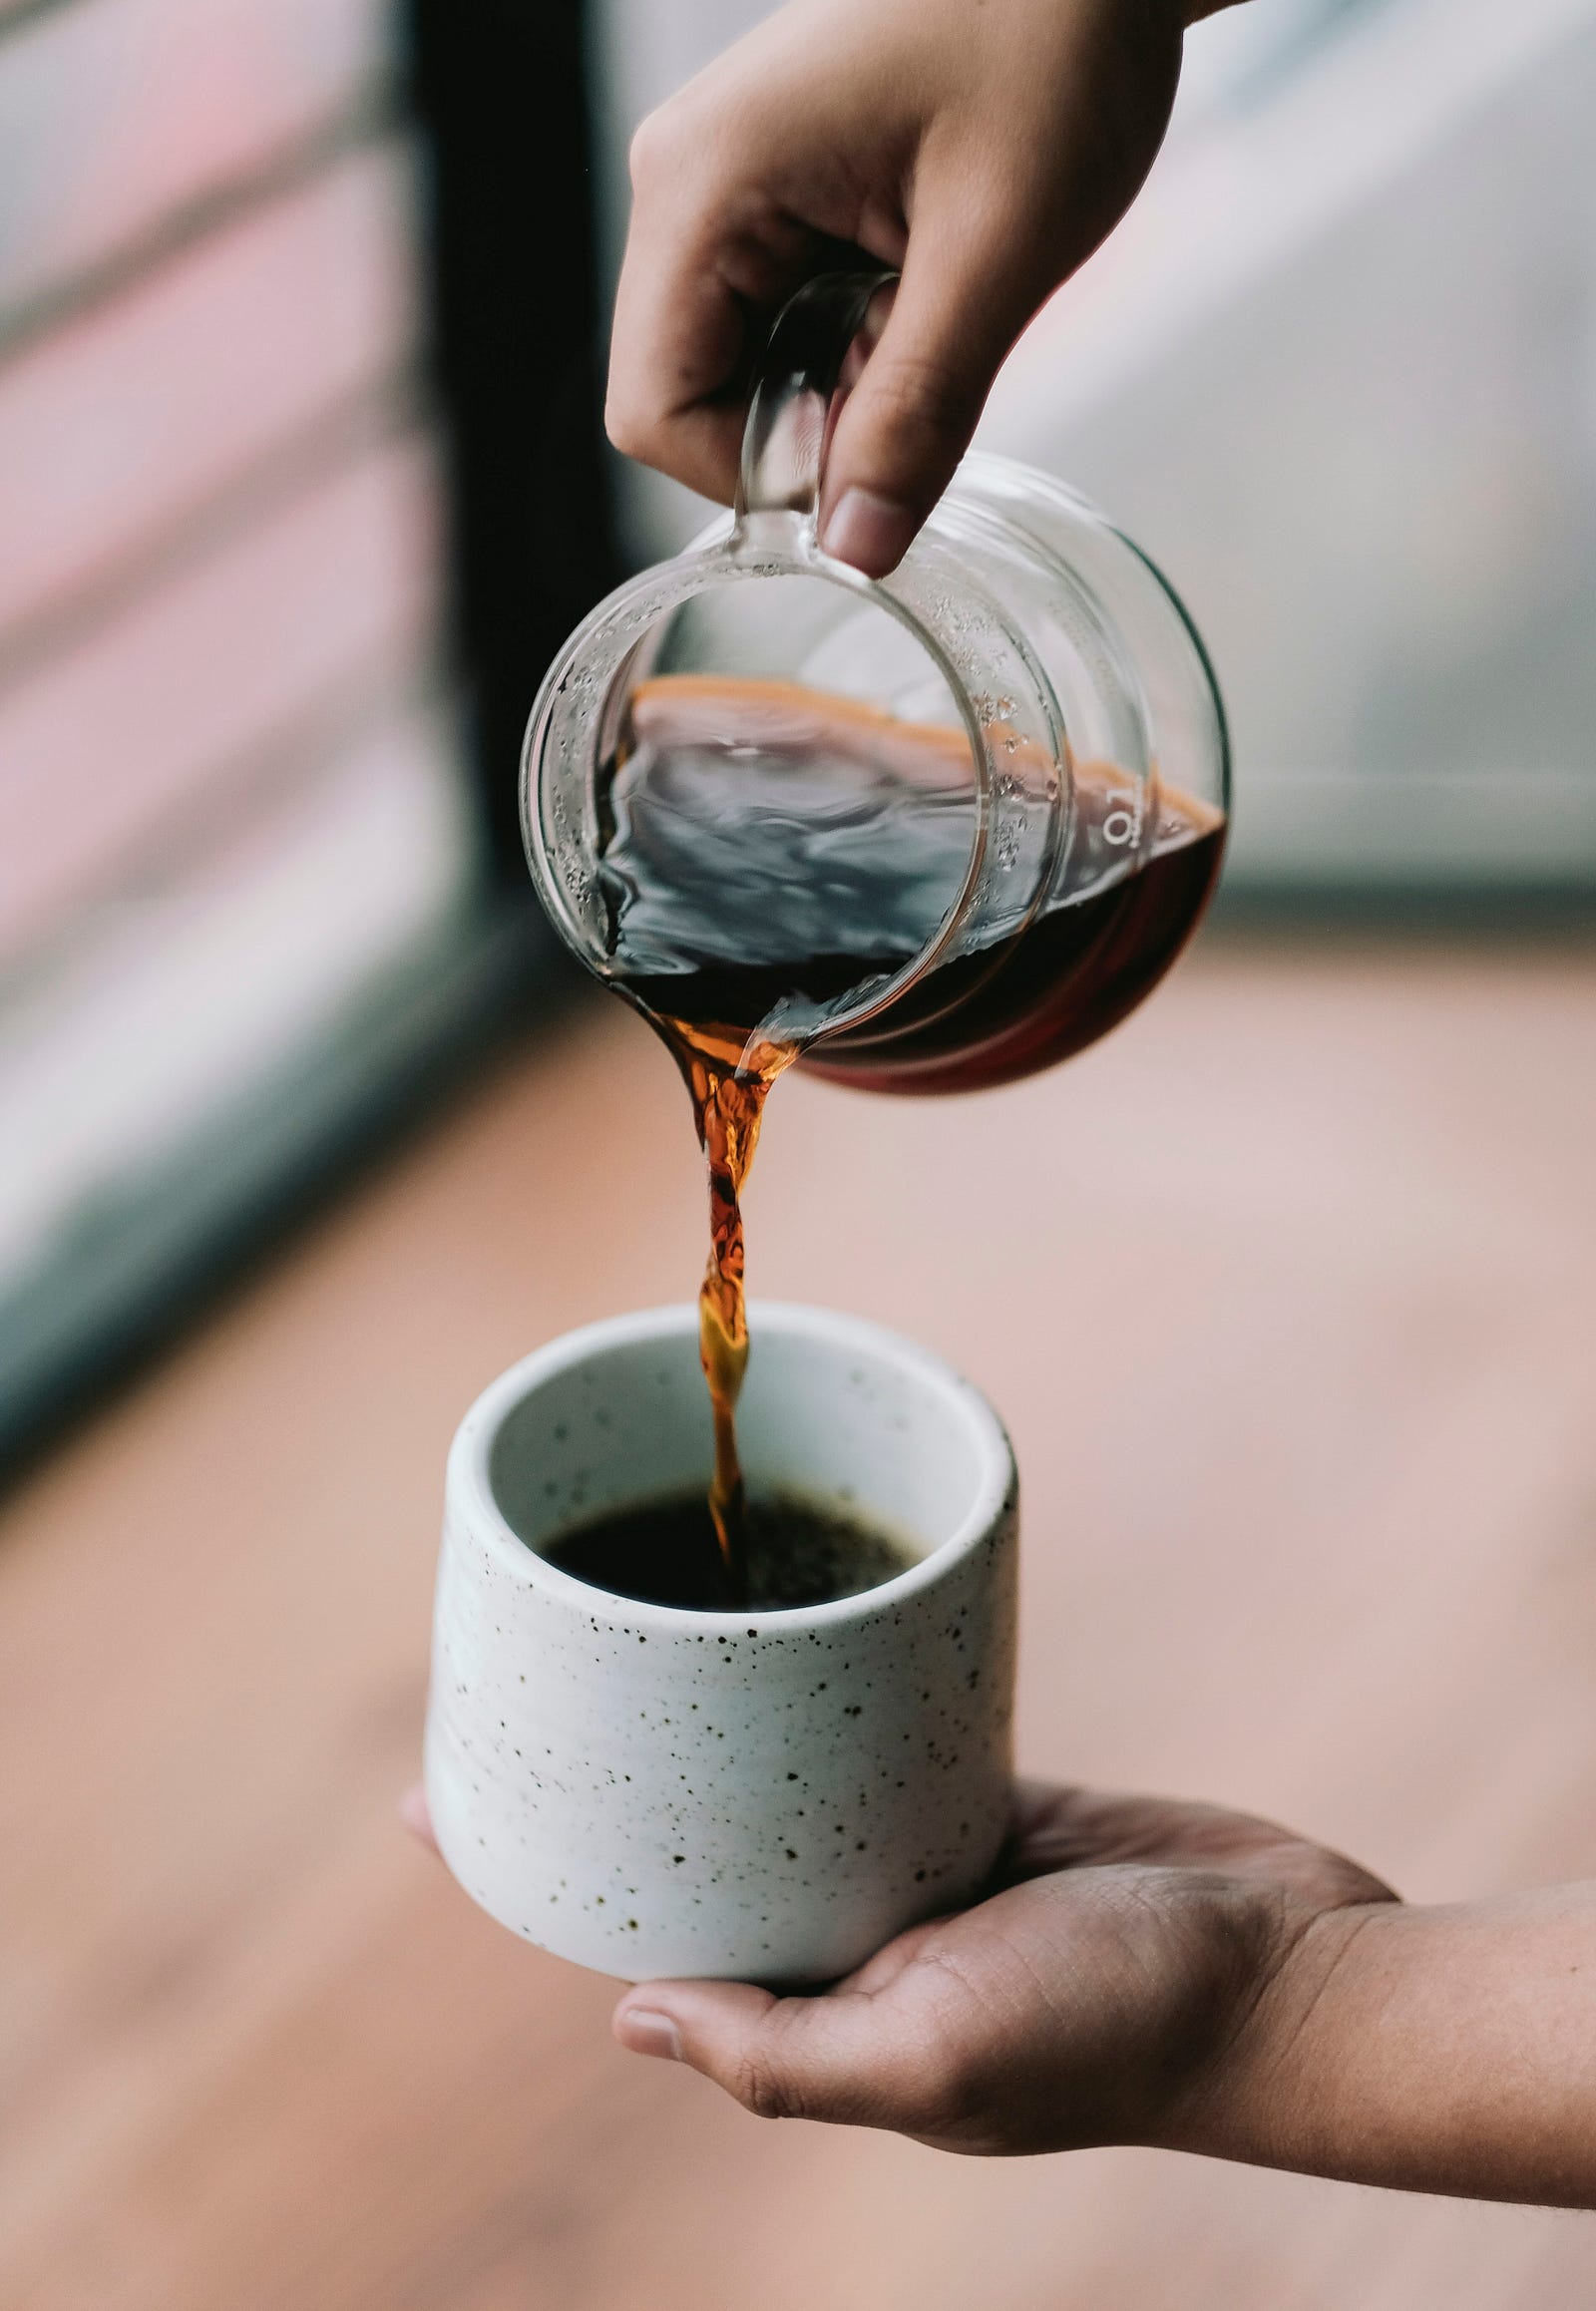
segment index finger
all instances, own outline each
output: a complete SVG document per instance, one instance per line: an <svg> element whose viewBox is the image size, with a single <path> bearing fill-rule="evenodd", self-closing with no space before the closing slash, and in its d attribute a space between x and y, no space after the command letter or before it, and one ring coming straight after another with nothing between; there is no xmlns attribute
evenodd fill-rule
<svg viewBox="0 0 1596 2311"><path fill-rule="evenodd" d="M649 185L641 173L615 301L605 422L613 446L709 497L729 503L735 491L750 360L780 305L813 266L820 236L751 193L691 182Z"/></svg>

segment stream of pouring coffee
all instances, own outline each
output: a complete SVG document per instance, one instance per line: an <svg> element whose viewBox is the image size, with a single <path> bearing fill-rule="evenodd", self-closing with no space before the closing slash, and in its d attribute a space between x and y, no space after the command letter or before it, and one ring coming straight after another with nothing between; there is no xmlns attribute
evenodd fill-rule
<svg viewBox="0 0 1596 2311"><path fill-rule="evenodd" d="M747 1540L734 1416L748 1356L741 1201L771 1084L803 1051L779 1032L781 1020L874 996L919 956L959 895L969 858L970 763L963 732L897 718L859 701L784 682L663 674L638 683L601 789L600 888L608 914L612 977L662 1035L686 1082L709 1175L710 1256L700 1296L700 1349L713 1415L715 1463L709 1503L733 1609L747 1600ZM990 926L985 945L936 969L914 999L895 1004L871 1040L844 1035L824 1043L825 1071L910 1089L906 1071L934 1064L937 1088L971 1088L1028 1071L1094 1039L1138 1000L1184 945L1217 874L1224 832L1221 816L1187 797L1164 794L1150 845L1128 879L1111 848L1133 784L1111 764L1074 765L1076 896Z"/></svg>
<svg viewBox="0 0 1596 2311"><path fill-rule="evenodd" d="M797 1047L722 1035L680 1019L655 1015L656 1023L679 1066L691 1097L699 1142L707 1161L711 1248L699 1296L700 1357L709 1392L714 1434L714 1466L709 1493L709 1507L733 1608L742 1608L748 1597L748 1553L745 1491L736 1443L735 1413L748 1358L744 1233L740 1198L757 1144L766 1096L777 1076L797 1057Z"/></svg>

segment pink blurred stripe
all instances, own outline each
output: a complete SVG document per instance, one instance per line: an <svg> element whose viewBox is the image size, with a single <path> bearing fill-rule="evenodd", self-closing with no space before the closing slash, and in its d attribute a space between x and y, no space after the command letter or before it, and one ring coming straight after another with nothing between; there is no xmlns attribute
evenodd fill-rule
<svg viewBox="0 0 1596 2311"><path fill-rule="evenodd" d="M344 106L386 57L394 11L379 0L87 0L18 31L6 43L0 89L0 309L95 261L221 178L240 172Z"/></svg>
<svg viewBox="0 0 1596 2311"><path fill-rule="evenodd" d="M361 385L395 371L415 329L401 165L391 153L355 158L296 198L201 245L189 259L157 274L144 294L87 315L0 372L0 633L86 582L148 531L195 505L267 448Z"/></svg>
<svg viewBox="0 0 1596 2311"><path fill-rule="evenodd" d="M341 477L151 596L90 646L65 657L0 702L0 945L13 956L47 933L54 918L107 878L119 852L169 822L180 840L183 804L202 797L218 768L338 682L384 666L401 673L431 657L436 617L437 481L426 446L413 439L368 456Z"/></svg>

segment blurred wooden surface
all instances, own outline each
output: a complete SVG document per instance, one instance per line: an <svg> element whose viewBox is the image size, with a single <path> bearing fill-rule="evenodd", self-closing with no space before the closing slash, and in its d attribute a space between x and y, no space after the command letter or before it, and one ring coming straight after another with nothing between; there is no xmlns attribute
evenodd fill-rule
<svg viewBox="0 0 1596 2311"><path fill-rule="evenodd" d="M40 1470L8 1507L0 1549L0 2302L15 2311L1586 2311L1596 2296L1596 2231L1582 2218L1423 2201L1131 2151L1002 2164L957 2161L881 2136L751 2120L692 2076L620 2055L605 2033L611 1986L532 1953L483 1919L396 1826L394 1800L416 1764L443 1452L475 1389L526 1347L596 1315L691 1292L703 1237L697 1167L680 1086L638 1023L604 1007L579 1018L398 1159ZM1009 1417L1027 1486L1022 1754L1032 1768L1221 1796L1302 1822L1426 1897L1596 1869L1596 958L1209 949L1134 1023L1053 1078L971 1103L892 1105L791 1081L777 1089L750 1201L754 1289L852 1306L921 1336L961 1360Z"/></svg>

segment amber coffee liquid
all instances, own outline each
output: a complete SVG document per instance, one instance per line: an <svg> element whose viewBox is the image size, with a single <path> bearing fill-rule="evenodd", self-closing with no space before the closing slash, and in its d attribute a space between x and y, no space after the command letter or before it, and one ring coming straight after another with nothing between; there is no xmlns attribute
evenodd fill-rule
<svg viewBox="0 0 1596 2311"><path fill-rule="evenodd" d="M711 1253L700 1298L701 1352L714 1418L716 1464L709 1505L734 1604L747 1596L745 1505L735 1443L734 1411L747 1357L741 1197L771 1082L801 1051L783 1020L869 1000L921 955L961 892L970 849L970 770L963 732L899 721L849 699L781 683L667 675L639 684L601 790L605 819L600 867L613 982L641 1008L671 1048L687 1084L709 1172ZM1111 764L1074 766L1079 897L1063 899L935 967L864 1029L822 1036L804 1055L810 1070L869 1088L921 1093L986 1088L1032 1072L1088 1045L1126 1015L1171 965L1191 936L1216 883L1226 830L1219 812L1190 798L1166 794L1135 871L1104 880L1135 789Z"/></svg>
<svg viewBox="0 0 1596 2311"><path fill-rule="evenodd" d="M744 1278L744 1235L740 1196L758 1139L765 1100L772 1082L795 1055L793 1048L650 1010L648 1014L676 1058L691 1098L699 1140L707 1160L710 1215L710 1253L699 1296L701 1360L709 1391L714 1435L714 1466L707 1505L725 1569L730 1605L740 1608L749 1602L747 1503L735 1440L735 1411L748 1356Z"/></svg>

